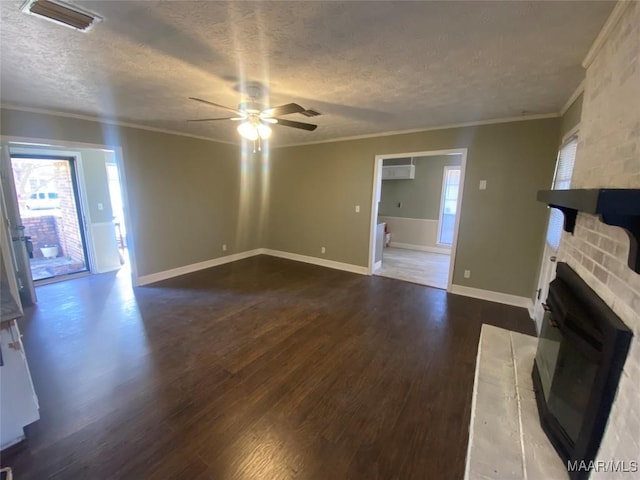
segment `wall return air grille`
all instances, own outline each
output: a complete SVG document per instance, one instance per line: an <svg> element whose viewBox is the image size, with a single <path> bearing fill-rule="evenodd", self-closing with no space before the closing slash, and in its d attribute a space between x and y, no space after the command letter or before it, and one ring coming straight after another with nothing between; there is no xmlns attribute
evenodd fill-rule
<svg viewBox="0 0 640 480"><path fill-rule="evenodd" d="M81 31L86 32L97 22L101 20L101 18L92 13L73 5L58 1L42 0L28 0L20 9L25 13L40 17L52 22Z"/></svg>

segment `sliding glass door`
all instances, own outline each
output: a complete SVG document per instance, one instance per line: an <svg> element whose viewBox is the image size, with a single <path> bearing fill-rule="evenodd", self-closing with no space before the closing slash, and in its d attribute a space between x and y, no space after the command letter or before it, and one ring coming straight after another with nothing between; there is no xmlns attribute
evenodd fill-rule
<svg viewBox="0 0 640 480"><path fill-rule="evenodd" d="M75 170L74 158L17 154L11 154L11 164L20 217L26 243L32 277L35 282L48 280L88 271L85 235L80 209Z"/></svg>

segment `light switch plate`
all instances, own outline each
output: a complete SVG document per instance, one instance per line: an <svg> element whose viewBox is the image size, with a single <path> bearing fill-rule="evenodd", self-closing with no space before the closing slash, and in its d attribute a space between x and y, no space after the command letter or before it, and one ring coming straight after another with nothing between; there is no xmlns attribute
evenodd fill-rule
<svg viewBox="0 0 640 480"><path fill-rule="evenodd" d="M481 180L479 184L479 189L482 190L486 190L487 186L487 181L485 180Z"/></svg>
<svg viewBox="0 0 640 480"><path fill-rule="evenodd" d="M358 213L360 212L360 207L361 206L357 205L355 207L355 212Z"/></svg>
<svg viewBox="0 0 640 480"><path fill-rule="evenodd" d="M98 203L97 206L98 210L102 211L104 207L103 208L103 203Z"/></svg>

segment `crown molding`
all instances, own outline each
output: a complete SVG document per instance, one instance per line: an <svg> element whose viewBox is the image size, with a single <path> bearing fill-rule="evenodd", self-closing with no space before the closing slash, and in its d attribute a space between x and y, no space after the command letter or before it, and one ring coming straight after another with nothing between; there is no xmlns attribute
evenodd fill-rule
<svg viewBox="0 0 640 480"><path fill-rule="evenodd" d="M562 108L559 113L562 118L565 114L579 96L584 92L585 88L585 79L583 79L574 91Z"/></svg>
<svg viewBox="0 0 640 480"><path fill-rule="evenodd" d="M46 109L22 106L11 104L1 103L0 108L4 109L30 113L42 114L94 122L98 123L131 128L192 138L206 141L234 145L240 145L240 142L232 142L209 137L201 136L167 129L163 129L130 122L126 122L110 118L102 118L89 115L77 114Z"/></svg>
<svg viewBox="0 0 640 480"><path fill-rule="evenodd" d="M271 143L270 149L346 141L424 132L455 128L459 128L524 121L561 117L561 113L547 113L545 114L536 114L513 117L508 117L478 121L442 125L431 127L366 134L299 143L278 145ZM1 103L0 108L4 109L63 117L119 126L198 139L218 143L240 146L241 143L190 134L171 130L152 127L134 123L120 121L115 119L104 119L88 115L70 113L38 108Z"/></svg>
<svg viewBox="0 0 640 480"><path fill-rule="evenodd" d="M612 11L592 45L582 63L582 66L586 69L590 66L599 52L603 45L626 10L635 1L627 0L619 0L616 4Z"/></svg>
<svg viewBox="0 0 640 480"><path fill-rule="evenodd" d="M335 138L302 143L278 145L271 145L271 148L280 148L328 143L357 140L371 138L433 131L456 128L472 127L486 125L544 119L561 117L560 113L548 113L546 114L535 114L523 116L511 117L453 124L449 124L431 127L375 133L352 136Z"/></svg>

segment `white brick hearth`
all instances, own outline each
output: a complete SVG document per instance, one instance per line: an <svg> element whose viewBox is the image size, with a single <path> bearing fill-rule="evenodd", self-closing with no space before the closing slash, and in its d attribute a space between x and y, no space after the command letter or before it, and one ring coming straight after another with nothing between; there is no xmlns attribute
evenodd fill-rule
<svg viewBox="0 0 640 480"><path fill-rule="evenodd" d="M532 384L531 373L537 345L537 338L483 324L478 349L465 477L466 480L561 480L569 478L566 468L541 428Z"/></svg>

